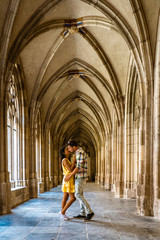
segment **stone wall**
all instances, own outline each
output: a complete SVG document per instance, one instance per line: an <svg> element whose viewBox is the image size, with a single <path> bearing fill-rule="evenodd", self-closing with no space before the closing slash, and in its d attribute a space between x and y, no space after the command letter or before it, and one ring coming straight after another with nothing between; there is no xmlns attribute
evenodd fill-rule
<svg viewBox="0 0 160 240"><path fill-rule="evenodd" d="M16 189L12 189L11 192L11 206L12 208L28 200L29 200L29 194L28 187L21 187L23 188Z"/></svg>

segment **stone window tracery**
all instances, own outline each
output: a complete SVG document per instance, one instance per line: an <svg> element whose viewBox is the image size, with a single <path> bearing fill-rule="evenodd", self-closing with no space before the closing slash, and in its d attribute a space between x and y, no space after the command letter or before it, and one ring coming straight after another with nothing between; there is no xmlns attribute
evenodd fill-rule
<svg viewBox="0 0 160 240"><path fill-rule="evenodd" d="M10 79L9 80L8 89L7 110L7 129L8 157L8 163L9 179L11 183L11 188L14 188L21 187L25 186L25 173L23 170L25 161L24 161L23 157L21 158L19 157L25 155L20 153L20 145L24 143L23 142L24 139L20 137L20 130L21 132L20 125L20 117L18 93L14 75L11 75Z"/></svg>
<svg viewBox="0 0 160 240"><path fill-rule="evenodd" d="M137 78L135 89L134 95L134 99L133 114L133 120L135 121L139 121L141 112L141 96L139 84L138 80Z"/></svg>

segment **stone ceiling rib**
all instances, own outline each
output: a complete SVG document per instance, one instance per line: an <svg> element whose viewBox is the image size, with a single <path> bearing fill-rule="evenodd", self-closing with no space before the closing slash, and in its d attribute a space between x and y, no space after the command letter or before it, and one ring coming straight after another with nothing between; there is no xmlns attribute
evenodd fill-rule
<svg viewBox="0 0 160 240"><path fill-rule="evenodd" d="M60 124L57 130L57 137L59 141L60 136L66 135L64 134L66 133L64 132L69 131L70 127L70 119L74 120L73 119L75 115L76 116L78 114L84 115L82 116L87 119L91 125L93 129L93 130L95 133L95 139L98 139L100 142L100 136L98 131L98 127L96 122L94 120L88 113L81 109L77 109L67 116L68 117L64 119Z"/></svg>
<svg viewBox="0 0 160 240"><path fill-rule="evenodd" d="M110 103L108 96L109 94L114 107L119 121L121 120L124 113L122 91L117 72L115 71L107 54L107 49L104 50L103 45L95 37L94 32L91 34L87 28L89 26L105 28L109 32L110 29L121 35L126 42L137 67L139 72L140 80L147 80L143 75L143 68L149 65L145 57L144 56L145 62L142 62L145 50L150 51L148 40L148 35L147 28L145 24L145 20L141 6L140 1L128 0L129 7L133 10L134 16L132 20L134 19L139 30L136 33L134 30L129 24L120 11L108 1L100 0L99 1L81 0L79 1L84 2L93 7L103 14L107 18L98 16L82 16L82 18L74 19L63 19L60 15L60 19L44 22L43 21L49 12L55 8L63 0L47 0L32 14L15 39L9 51L8 66L8 70L12 70L14 64L18 58L20 52L34 39L43 33L52 29L63 29L62 32L54 43L49 51L46 55L41 66L32 90L31 109L31 116L34 121L42 102L43 98L52 84L62 78L68 68L66 62L66 58L62 67L50 77L48 69L53 59L56 52L60 47L62 43L69 34L77 33L87 41L87 46L90 52L95 52L97 56L93 55L96 60L98 55L102 65L106 67L102 69L105 76L106 70L110 78L106 79L95 69L98 68L98 64L93 60L93 66L90 66L82 60L77 60L79 56L73 60L68 62L70 67L71 65L76 63L86 69L88 74L93 74L93 77L104 86L103 90L106 89L108 94L105 100L98 87L94 86L94 82L90 76L83 74L80 78L93 90L91 100L93 102L92 97L96 95L102 106L102 111L100 108L101 106L96 107L89 103L89 97L83 100L93 112L99 123L102 127L102 133L105 129L104 125L106 124L109 132L111 131L110 116L108 102ZM51 125L54 119L53 115L58 107L55 105L56 101L59 107L66 99L62 99L62 102L58 103L59 97L62 91L67 84L64 80L59 89L50 102L46 117L46 123L50 122ZM82 41L82 45L84 40L80 40L76 38L71 38L71 43ZM108 123L101 124L105 118ZM146 46L144 47L143 41L146 41ZM99 109L103 114L99 115ZM57 64L54 71L59 67ZM62 121L63 117L63 113L60 118ZM111 80L111 85L110 83L106 80ZM43 82L44 76L47 77ZM66 47L69 42L66 41ZM55 56L56 61L59 58ZM56 109L52 108L54 104ZM92 48L90 50L89 43ZM84 55L81 55L85 59Z"/></svg>
<svg viewBox="0 0 160 240"><path fill-rule="evenodd" d="M114 90L116 94L121 94L121 90L119 85L118 80L115 73L109 60L104 52L102 48L96 40L89 32L89 31L86 30L88 29L82 28L80 32L79 30L79 34L87 40L92 47L93 47L97 54L100 58L102 62L105 66L107 70L108 74L109 73L111 81L112 81Z"/></svg>
<svg viewBox="0 0 160 240"><path fill-rule="evenodd" d="M42 80L46 70L50 62L58 48L62 43L64 40L64 36L63 38L64 30L61 34L56 40L53 44L46 57L44 60L44 61L41 67L37 77L33 91L32 97L31 99L31 103L32 105L32 101L36 101L38 93L40 86Z"/></svg>
<svg viewBox="0 0 160 240"><path fill-rule="evenodd" d="M108 108L103 98L103 97L100 92L96 87L91 81L88 77L84 76L83 78L81 75L81 79L86 82L95 93L99 99L103 107L103 111L105 114L103 120L105 122L109 119L110 121L110 116ZM56 100L63 90L68 83L68 82L66 79L61 85L56 93L53 97L49 107L48 110L46 117L46 121L44 122L48 122L49 119L52 112L52 107L55 103ZM72 81L70 80L74 81L74 79L69 80Z"/></svg>
<svg viewBox="0 0 160 240"><path fill-rule="evenodd" d="M22 28L14 41L10 49L9 53L9 57L8 62L10 62L14 63L16 60L18 55L21 50L21 46L25 40L30 34L33 30L40 22L44 17L47 12L49 11L63 0L47 0L31 15L29 19Z"/></svg>
<svg viewBox="0 0 160 240"><path fill-rule="evenodd" d="M41 82L45 73L46 69L54 55L54 54L58 48L64 40L66 38L66 34L69 34L67 31L63 31L64 32L60 35L51 48L44 61L42 66L41 67L36 80L35 85L32 96L31 103L31 107L33 108L32 112L34 110L33 106L35 106L35 102L37 98L37 97ZM112 82L118 84L118 81L113 80L116 79L115 77L115 73L114 73L112 68L110 64L109 65L109 60L108 60L103 52L103 51L96 41L88 32L86 37L84 38L88 40L90 44L94 46L94 48L100 57L103 63L107 67L107 71L110 72L111 79L114 81ZM120 92L121 92L119 86L116 89L117 94L121 95ZM108 107L104 107L105 110ZM68 33L65 34L65 32L66 32ZM89 39L88 37L89 35ZM84 32L84 29L83 30ZM86 33L86 30L85 31Z"/></svg>
<svg viewBox="0 0 160 240"><path fill-rule="evenodd" d="M39 103L42 102L42 97L43 99L44 94L47 94L47 90L51 84L52 84L59 79L59 78L64 77L65 73L69 67L76 63L77 64L83 67L92 74L95 75L98 80L99 81L103 84L106 89L107 92L109 93L113 103L114 104L116 109L117 109L117 116L119 120L120 113L118 113L118 108L119 110L117 98L113 91L111 87L99 72L88 64L84 62L79 59L75 59L70 62L57 71L54 76L52 76L44 87L40 92L38 97L38 101ZM49 107L46 119L47 122L49 120L47 120L50 115L53 103L55 102L56 96L54 96ZM104 107L104 111L107 111L107 106L103 100L104 104L102 104ZM106 115L110 120L110 118L107 112L106 113L108 115ZM90 84L90 88L91 87L94 85ZM67 84L63 84L65 88L65 86ZM87 79L86 76L85 79ZM87 82L90 83L90 81ZM57 93L58 94L59 90ZM95 87L94 89L96 89Z"/></svg>
<svg viewBox="0 0 160 240"><path fill-rule="evenodd" d="M25 26L22 30L17 37L17 41L15 45L13 43L14 47L14 51L12 46L10 55L12 58L12 53L15 57L17 55L15 51L17 50L15 49L20 49L23 42L31 33L33 31L34 31L40 22L42 16L41 15L41 9L43 13L43 15L47 13L51 8L57 5L60 1L47 1L35 12L36 14L37 15L33 14ZM108 7L107 3L101 2L103 1L98 1L95 7L109 17L116 27L121 34L121 31L128 41L129 44L132 50L136 45L136 39L134 35L129 27L126 22L123 21L123 20L116 10L112 8ZM108 63L108 60L100 47L93 37L94 36L91 36L87 30L83 28L83 33L84 31L86 36L85 36L90 43L96 50L98 54L104 61L102 60L103 63ZM53 54L51 52L51 56L47 55L45 62L41 69L39 73L40 78L36 81L36 84L35 89L33 93L33 101L32 105L35 106L36 96L38 93L38 89L40 85L40 81L43 77L46 68L49 63L49 59L51 59ZM107 70L111 73L112 79L112 81L115 77L115 73L114 75L110 64L109 67ZM135 54L136 51L137 56L139 56L138 49L133 52ZM64 39L61 35L59 42L63 41ZM118 81L114 81L114 83L118 84ZM121 106L121 112L124 110ZM88 1L84 1L89 4L90 2ZM80 35L83 35L82 31ZM120 89L119 87L115 89ZM122 95L120 94L118 93L118 95Z"/></svg>
<svg viewBox="0 0 160 240"><path fill-rule="evenodd" d="M31 16L29 20L24 27L20 32L17 37L11 49L10 55L11 59L11 62L13 62L16 60L12 59L12 56L17 56L16 51L17 53L19 48L20 49L23 42L27 35L28 36L30 33L32 28L37 25L40 21L42 17L41 15L41 11L39 10L43 10L43 17L51 8L52 7L57 6L55 5L59 3L62 1L53 1L51 5L50 1L48 6L46 6L46 1L41 8L40 8ZM107 5L107 3L104 4L104 2L100 1L99 0L95 7L102 11L104 14L105 15L109 16L109 17L115 24L120 29L122 29L123 30L119 32L125 32L127 29L128 33L127 31L125 35L127 38L129 43L134 43L135 41L135 37L131 35L131 29L127 26L126 21L124 24L122 21L119 17L119 16L115 14L113 10L110 9ZM135 44L130 48L132 49L137 45ZM90 1L84 1L89 4L90 4ZM133 44L128 44L131 45ZM82 1L84 0L80 0ZM129 39L130 37L130 41Z"/></svg>
<svg viewBox="0 0 160 240"><path fill-rule="evenodd" d="M111 85L109 83L95 68L87 63L80 59L76 58L77 59L74 59L69 62L68 62L63 66L52 76L50 78L43 88L41 90L37 98L38 101L41 102L44 95L47 91L47 90L50 86L52 84L56 81L61 77L64 77L65 73L67 70L68 69L75 64L79 65L79 66L84 68L85 69L91 74L97 78L105 87L107 91L110 95L112 100L114 99L114 92Z"/></svg>
<svg viewBox="0 0 160 240"><path fill-rule="evenodd" d="M147 66L152 66L153 62L153 58L151 45L149 37L149 31L147 25L146 19L144 14L141 1L136 1L130 0L131 5L133 10L135 19L137 24L138 29L140 38L139 40L140 44L140 48L142 57L144 60L141 65L142 65L144 69L147 68L149 67ZM151 67L150 68L150 74L153 75L153 73ZM143 43L145 42L145 48L143 44ZM145 60L146 58L146 62Z"/></svg>
<svg viewBox="0 0 160 240"><path fill-rule="evenodd" d="M100 58L110 74L111 79L115 88L116 95L121 95L120 85L119 87L118 85L118 81L117 79L110 63L102 49L90 33L83 28L82 31L83 31L82 35L84 38L84 31L85 33L85 38L95 50L100 57ZM53 58L54 54L58 48L64 40L64 36L63 38L64 33L64 31L58 38L51 48L42 65L38 75L37 79L35 83L34 91L33 92L31 101L34 101L30 103L33 104L33 106L37 98L39 88L44 75L48 65L52 58Z"/></svg>
<svg viewBox="0 0 160 240"><path fill-rule="evenodd" d="M67 142L65 141L64 140L66 136L68 140L69 139L74 135L78 134L79 136L80 131L84 131L85 132L85 136L89 136L90 141L94 142L94 144L92 143L94 146L100 145L98 144L101 144L101 140L99 139L95 139L95 137L92 132L91 132L89 127L86 123L79 120L75 122L70 126L68 133L66 130L66 134L62 135L64 136L61 135L61 138L63 138L62 142Z"/></svg>
<svg viewBox="0 0 160 240"><path fill-rule="evenodd" d="M72 23L75 22L77 23L77 29L84 27L90 26L97 27L97 26L110 30L112 29L113 30L120 34L120 33L115 25L111 22L107 21L107 19L102 17L96 16L87 16L79 19L61 19L49 21L37 26L28 36L25 42L24 41L25 45L23 45L22 44L21 50L22 50L24 46L29 43L32 39L38 36L43 33L52 29L71 29L72 27Z"/></svg>
<svg viewBox="0 0 160 240"><path fill-rule="evenodd" d="M75 92L75 93L70 96L69 96L61 102L61 103L55 110L52 114L50 118L49 124L52 125L52 127L50 125L49 127L53 128L53 124L53 120L58 113L58 121L60 122L63 117L64 114L70 106L75 99L78 99L82 101L87 105L88 105L90 109L91 109L94 114L97 121L98 122L102 132L103 133L105 132L105 128L108 126L105 126L103 121L101 120L104 119L100 116L103 116L103 113L99 107L94 101L93 99L92 99L88 96L83 93L77 92ZM56 131L55 128L54 126L54 131Z"/></svg>

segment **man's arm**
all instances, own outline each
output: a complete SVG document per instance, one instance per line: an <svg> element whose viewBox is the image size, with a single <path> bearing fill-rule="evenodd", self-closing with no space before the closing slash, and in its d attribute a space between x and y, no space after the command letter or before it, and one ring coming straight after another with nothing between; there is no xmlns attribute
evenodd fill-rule
<svg viewBox="0 0 160 240"><path fill-rule="evenodd" d="M69 181L72 176L76 175L77 172L79 172L79 168L77 166L72 172L72 173L66 176L65 175L64 181Z"/></svg>
<svg viewBox="0 0 160 240"><path fill-rule="evenodd" d="M84 160L83 159L83 154L81 153L77 153L76 155L76 159L77 163L75 168L73 172L72 170L72 173L68 175L64 178L64 181L69 181L70 178L74 175L76 175L76 173L81 172L83 172L83 168L82 168Z"/></svg>
<svg viewBox="0 0 160 240"><path fill-rule="evenodd" d="M74 154L73 159L73 161L71 166L71 170L72 172L75 167L76 160L76 156Z"/></svg>

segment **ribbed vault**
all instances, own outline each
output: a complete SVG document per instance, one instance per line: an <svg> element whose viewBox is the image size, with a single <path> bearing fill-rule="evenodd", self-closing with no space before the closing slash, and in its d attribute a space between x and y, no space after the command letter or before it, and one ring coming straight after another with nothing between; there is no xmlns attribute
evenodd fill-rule
<svg viewBox="0 0 160 240"><path fill-rule="evenodd" d="M37 7L20 28L20 26L13 28L13 37L10 43L10 48L7 67L9 72L11 71L17 61L21 62L26 81L28 96L28 101L30 105L30 117L32 129L34 131L36 120L40 111L45 132L50 131L53 138L56 136L56 142L58 146L64 144L66 139L74 136L74 131L80 136L80 132L86 132L87 139L92 139L92 145L103 143L108 139L112 132L112 118L114 113L119 124L121 124L124 118L124 101L126 93L128 73L128 69L131 59L133 59L140 79L147 81L145 77L144 69L146 62L142 61L144 50L138 42L145 41L147 36L144 30L139 28L141 21L139 17L141 13L133 15L130 12L136 12L140 5L131 1L126 1L128 14L125 18L118 9L108 1L90 1L84 0L76 2L72 0L56 1L52 1L48 0L38 7L38 2ZM21 3L19 7L19 12L25 6ZM141 95L143 96L143 86L140 84ZM66 10L64 14L64 7Z"/></svg>
<svg viewBox="0 0 160 240"><path fill-rule="evenodd" d="M146 163L147 156L151 156L148 151L151 139L148 133L152 123L149 117L152 111L152 103L149 98L153 93L153 66L155 55L156 31L150 23L150 17L158 22L159 0L154 0L156 8L150 9L148 1L142 0L50 0L11 0L11 6L7 0L6 4L9 10L5 7L0 19L4 21L6 12L10 11L6 17L6 28L0 26L0 32L2 32L1 54L2 64L1 76L1 89L4 89L1 99L7 102L7 95L10 78L13 74L22 81L20 89L23 89L25 111L29 113L26 126L29 138L30 176L32 180L36 178L36 151L37 137L41 138L45 174L48 178L49 167L48 162L52 162L52 169L57 183L59 166L58 157L59 148L71 138L75 138L79 143L85 147L91 160L90 167L90 180L95 178L109 190L112 185L116 186L116 196L128 195L134 173L126 171L133 164L136 169L137 174L134 180L140 187L144 184L139 179L144 178L140 168L146 164L149 172L150 165ZM137 164L128 153L131 149L131 144L135 145L134 150L140 160ZM51 143L53 151L50 155L47 151ZM122 186L126 187L127 191L122 193ZM38 126L42 127L38 136ZM143 131L145 126L147 130Z"/></svg>

